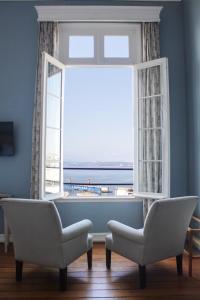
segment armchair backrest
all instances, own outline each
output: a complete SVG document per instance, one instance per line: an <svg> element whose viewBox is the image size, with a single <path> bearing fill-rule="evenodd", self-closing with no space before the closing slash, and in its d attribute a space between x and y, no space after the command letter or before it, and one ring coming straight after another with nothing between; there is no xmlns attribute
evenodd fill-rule
<svg viewBox="0 0 200 300"><path fill-rule="evenodd" d="M181 197L179 198L175 198L155 201L152 205L147 215L144 226L144 237L145 243L144 252L144 256L149 263L150 263L156 260L162 259L181 254L183 252L187 228L188 228L192 215L198 200L198 197Z"/></svg>
<svg viewBox="0 0 200 300"><path fill-rule="evenodd" d="M8 224L11 230L14 244L16 259L41 264L45 264L50 266L55 264L60 251L59 243L60 244L62 229L62 224L55 204L52 202L40 200L18 199L6 199L2 201L4 212L7 218Z"/></svg>

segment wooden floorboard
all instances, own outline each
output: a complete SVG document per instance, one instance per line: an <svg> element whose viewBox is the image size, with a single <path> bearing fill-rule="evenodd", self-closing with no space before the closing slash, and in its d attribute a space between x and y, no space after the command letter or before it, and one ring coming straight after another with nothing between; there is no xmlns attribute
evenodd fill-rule
<svg viewBox="0 0 200 300"><path fill-rule="evenodd" d="M176 276L176 262L174 258L153 264L147 267L147 286L145 290L138 289L138 268L136 264L116 254L112 254L112 264L111 271L107 271L105 265L104 244L95 244L93 254L93 269L88 271L87 266L86 255L83 256L68 267L68 290L64 292L60 292L58 288L58 271L51 268L44 268L37 266L28 264L24 264L23 282L15 282L15 264L12 247L10 245L8 255L3 252L3 245L0 245L0 299L6 300L21 299L29 300L38 299L70 299L75 300L79 299L106 300L112 299L119 300L133 299L137 300L154 300L158 299L167 300L195 300L200 299L200 260L194 260L193 273L193 277L189 278L187 274L188 270L188 266L187 257L184 257L183 264L183 269L184 273L182 277Z"/></svg>

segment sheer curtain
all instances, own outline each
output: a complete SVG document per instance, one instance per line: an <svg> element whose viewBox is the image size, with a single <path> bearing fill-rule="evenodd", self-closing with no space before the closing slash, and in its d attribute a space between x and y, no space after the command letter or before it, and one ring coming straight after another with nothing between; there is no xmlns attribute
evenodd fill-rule
<svg viewBox="0 0 200 300"><path fill-rule="evenodd" d="M42 121L42 52L44 51L51 55L51 56L58 57L58 22L39 22L39 30L38 53L37 73L36 84L36 90L34 106L33 124L32 137L32 161L31 184L31 198L39 198L40 169L40 160L41 136L40 136Z"/></svg>
<svg viewBox="0 0 200 300"><path fill-rule="evenodd" d="M153 127L159 127L161 122L159 114L161 110L160 107L161 103L157 97L153 97L150 99L145 99L142 103L142 127L145 128L141 136L142 144L142 158L146 163L142 167L140 171L140 190L144 192L160 193L162 189L162 166L153 160L161 160L161 149L162 145L161 140L161 133L157 130L152 130ZM143 62L154 60L160 57L159 23L151 22L153 23L142 23L142 34ZM143 71L140 75L141 77L141 87L143 96L160 95L160 72L159 68L155 67ZM143 214L144 220L153 201L150 199L144 199L143 204Z"/></svg>

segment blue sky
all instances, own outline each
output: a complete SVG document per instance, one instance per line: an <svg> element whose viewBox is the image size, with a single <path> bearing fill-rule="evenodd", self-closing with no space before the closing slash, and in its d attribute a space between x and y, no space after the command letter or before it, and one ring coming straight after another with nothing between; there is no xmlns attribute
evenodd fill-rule
<svg viewBox="0 0 200 300"><path fill-rule="evenodd" d="M133 161L133 114L132 91L132 69L129 67L106 67L71 67L66 69L65 80L65 94L64 117L64 161L92 162L99 161Z"/></svg>

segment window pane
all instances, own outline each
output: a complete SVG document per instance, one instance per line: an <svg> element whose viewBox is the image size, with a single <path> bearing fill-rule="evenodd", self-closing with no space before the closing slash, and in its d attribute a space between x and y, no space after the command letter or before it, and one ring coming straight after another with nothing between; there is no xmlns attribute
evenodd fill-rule
<svg viewBox="0 0 200 300"><path fill-rule="evenodd" d="M143 98L139 100L139 128L158 128L162 127L162 98L161 96L157 96L155 97L151 97Z"/></svg>
<svg viewBox="0 0 200 300"><path fill-rule="evenodd" d="M129 56L129 37L127 36L104 36L104 57L109 58L128 58Z"/></svg>
<svg viewBox="0 0 200 300"><path fill-rule="evenodd" d="M61 103L59 99L51 95L48 95L47 93L47 119L46 121L47 127L60 128L60 115Z"/></svg>
<svg viewBox="0 0 200 300"><path fill-rule="evenodd" d="M138 84L139 82L138 89L138 94L139 98L150 97L161 94L161 86L160 77L161 79L160 70L160 66L154 66L152 67L146 68L138 71Z"/></svg>
<svg viewBox="0 0 200 300"><path fill-rule="evenodd" d="M94 37L92 36L70 36L69 39L69 58L93 58L94 56Z"/></svg>
<svg viewBox="0 0 200 300"><path fill-rule="evenodd" d="M139 191L141 192L160 193L162 192L162 163L160 162L140 162L139 165Z"/></svg>
<svg viewBox="0 0 200 300"><path fill-rule="evenodd" d="M59 193L60 191L60 169L58 168L52 168L46 167L45 180L45 192L48 193Z"/></svg>
<svg viewBox="0 0 200 300"><path fill-rule="evenodd" d="M162 160L162 131L159 129L146 129L144 130L140 130L139 135L139 146L140 144L139 151L139 159L147 161Z"/></svg>
<svg viewBox="0 0 200 300"><path fill-rule="evenodd" d="M59 166L60 158L60 130L55 129L47 128L46 133L46 166L51 167L57 167Z"/></svg>
<svg viewBox="0 0 200 300"><path fill-rule="evenodd" d="M50 94L51 94L60 98L61 94L61 83L62 75L61 70L50 63L48 63L48 70L47 87L47 93Z"/></svg>

